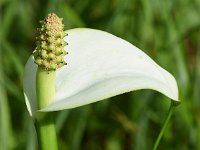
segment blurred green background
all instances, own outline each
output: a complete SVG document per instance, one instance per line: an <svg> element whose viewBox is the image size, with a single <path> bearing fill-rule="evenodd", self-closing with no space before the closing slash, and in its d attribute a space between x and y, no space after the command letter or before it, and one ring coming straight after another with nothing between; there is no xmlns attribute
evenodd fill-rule
<svg viewBox="0 0 200 150"><path fill-rule="evenodd" d="M200 0L101 0L97 1L91 0L5 0L0 0L1 15L0 26L0 150L36 150L36 137L33 123L26 108L21 83L23 76L24 66L28 58L35 47L36 28L40 26L38 20L42 20L49 12L55 12L59 16L64 18L65 29L69 29L79 27L86 27L99 29L107 31L129 41L144 51L159 64L174 75L177 80L180 92L180 99L183 103L176 110L160 144L158 149L167 150L200 150ZM161 128L162 123L169 108L170 102L168 98L157 92L149 90L141 90L114 97L109 100L102 101L89 105L56 113L57 117L56 124L60 150L147 150L151 149Z"/></svg>

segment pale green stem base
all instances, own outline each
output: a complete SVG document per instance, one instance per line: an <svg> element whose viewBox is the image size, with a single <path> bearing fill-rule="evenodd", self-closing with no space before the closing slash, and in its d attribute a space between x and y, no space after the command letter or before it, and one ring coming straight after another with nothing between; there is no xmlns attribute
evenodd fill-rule
<svg viewBox="0 0 200 150"><path fill-rule="evenodd" d="M39 150L57 150L58 148L57 144L56 131L54 119L51 113L47 113L49 114L45 114L47 115L42 117L44 118L37 120L36 119L35 125L37 133L38 142L38 146Z"/></svg>
<svg viewBox="0 0 200 150"><path fill-rule="evenodd" d="M171 103L168 113L163 125L161 130L158 136L154 145L153 150L156 150L158 146L163 135L166 128L173 113L175 108L179 103L175 102L172 100Z"/></svg>
<svg viewBox="0 0 200 150"><path fill-rule="evenodd" d="M37 111L35 124L37 133L39 148L41 150L57 150L58 148L57 144L56 131L55 126L53 113L38 112ZM38 110L43 108L52 103L52 99L54 98L55 94L55 71L45 71L40 68L38 68L36 78L36 86L37 98Z"/></svg>

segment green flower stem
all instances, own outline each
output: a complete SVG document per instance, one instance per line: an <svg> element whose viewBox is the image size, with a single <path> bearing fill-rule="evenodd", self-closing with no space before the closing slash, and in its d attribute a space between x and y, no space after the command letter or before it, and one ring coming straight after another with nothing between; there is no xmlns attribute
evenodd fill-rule
<svg viewBox="0 0 200 150"><path fill-rule="evenodd" d="M38 139L39 149L42 150L57 150L58 148L57 144L56 131L54 120L52 113L38 112L37 111L35 125L36 127ZM45 70L38 67L36 78L36 88L37 96L38 110L43 108L52 103L52 99L54 98L55 94L55 71L45 71Z"/></svg>
<svg viewBox="0 0 200 150"><path fill-rule="evenodd" d="M156 150L164 133L166 128L173 113L175 108L177 105L178 104L180 103L174 102L172 99L171 103L168 113L163 125L161 130L158 136L154 145L153 150Z"/></svg>

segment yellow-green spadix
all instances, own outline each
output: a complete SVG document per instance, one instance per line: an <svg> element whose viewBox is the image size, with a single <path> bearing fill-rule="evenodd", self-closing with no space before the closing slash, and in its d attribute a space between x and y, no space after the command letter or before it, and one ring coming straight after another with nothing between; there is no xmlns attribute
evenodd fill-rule
<svg viewBox="0 0 200 150"><path fill-rule="evenodd" d="M176 81L172 75L157 64L148 56L142 51L130 43L109 33L103 31L84 28L78 28L65 31L69 35L64 38L68 45L64 47L69 53L67 57L64 58L68 65L62 67L56 70L56 78L55 83L56 93L52 104L40 110L41 111L54 111L73 108L88 104L127 92L142 89L151 89L160 92L175 101L178 101L178 90ZM32 56L30 56L25 68L23 85L26 102L30 115L33 116L36 111L36 88L36 73L37 67Z"/></svg>

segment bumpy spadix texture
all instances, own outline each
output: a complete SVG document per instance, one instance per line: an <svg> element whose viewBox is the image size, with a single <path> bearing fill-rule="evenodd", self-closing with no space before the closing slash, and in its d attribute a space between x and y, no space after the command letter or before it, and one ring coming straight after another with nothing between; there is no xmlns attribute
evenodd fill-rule
<svg viewBox="0 0 200 150"><path fill-rule="evenodd" d="M56 71L56 94L54 103L39 111L52 111L72 108L84 105L108 98L116 95L135 90L144 89L152 89L160 92L172 99L178 102L178 90L176 82L173 76L154 62L152 59L139 49L128 42L111 34L102 31L90 29L78 29L67 30L68 36L64 39L70 44L66 47L70 54L65 59L68 63L68 65L61 68ZM36 110L35 74L37 67L34 63L33 57L31 55L26 65L24 79L24 93L28 109L32 116Z"/></svg>
<svg viewBox="0 0 200 150"><path fill-rule="evenodd" d="M52 13L50 13L44 20L40 22L41 24L41 28L38 29L39 33L39 35L36 39L36 49L33 54L35 61L35 62L37 65L45 70L50 71L55 70L67 64L66 63L64 60L63 56L64 56L68 53L64 50L64 46L68 45L66 44L68 43L64 41L64 38L67 34L63 31L64 27L64 26L62 23L62 19L59 18L56 14Z"/></svg>

